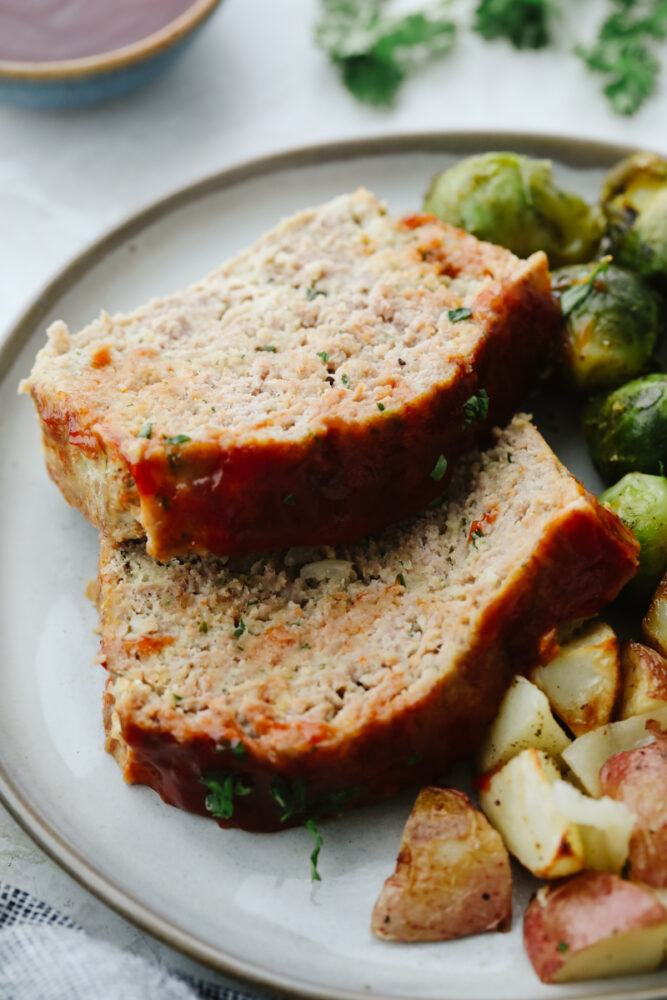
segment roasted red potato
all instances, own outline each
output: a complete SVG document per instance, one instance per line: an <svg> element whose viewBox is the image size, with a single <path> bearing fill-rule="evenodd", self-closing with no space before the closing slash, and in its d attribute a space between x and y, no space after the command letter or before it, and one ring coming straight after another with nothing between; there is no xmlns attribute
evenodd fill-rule
<svg viewBox="0 0 667 1000"><path fill-rule="evenodd" d="M512 888L509 857L500 836L463 792L452 789L428 787L421 790L405 827L395 872L385 883L373 910L371 929L378 938L405 942L447 940L493 930L508 930L511 922Z"/></svg>
<svg viewBox="0 0 667 1000"><path fill-rule="evenodd" d="M544 886L529 905L524 917L523 939L527 954L539 978L546 983L554 983L633 974L652 971L661 964L667 943L667 911L650 891L612 874L598 871L586 871L560 884Z"/></svg>
<svg viewBox="0 0 667 1000"><path fill-rule="evenodd" d="M620 718L624 719L651 711L661 707L667 707L667 659L654 649L635 641L629 641L622 644L621 655L623 678L623 691Z"/></svg>

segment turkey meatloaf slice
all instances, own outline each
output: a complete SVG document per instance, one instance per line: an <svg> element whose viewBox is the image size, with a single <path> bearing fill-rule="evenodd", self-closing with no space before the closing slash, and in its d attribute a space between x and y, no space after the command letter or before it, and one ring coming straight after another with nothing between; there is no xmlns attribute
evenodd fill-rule
<svg viewBox="0 0 667 1000"><path fill-rule="evenodd" d="M126 780L151 785L169 803L200 813L212 810L222 823L263 830L389 795L404 785L441 775L447 762L471 749L494 714L513 673L534 662L543 636L560 623L597 612L635 571L638 547L633 535L565 470L527 419L517 417L490 450L462 462L446 498L422 514L361 543L340 548L301 548L232 561L188 557L161 564L149 557L140 541L118 546L103 538L100 567L101 650L109 675L105 697L107 748L121 765Z"/></svg>
<svg viewBox="0 0 667 1000"><path fill-rule="evenodd" d="M361 190L288 219L245 252L181 294L155 301L126 315L105 315L75 335L57 321L23 388L31 393L40 416L48 470L68 501L115 541L147 536L148 552L161 559L200 551L235 556L266 548L351 541L415 512L444 490L453 460L491 426L507 421L533 380L550 338L554 317L546 259L541 253L525 261L425 215L395 220L371 193Z"/></svg>

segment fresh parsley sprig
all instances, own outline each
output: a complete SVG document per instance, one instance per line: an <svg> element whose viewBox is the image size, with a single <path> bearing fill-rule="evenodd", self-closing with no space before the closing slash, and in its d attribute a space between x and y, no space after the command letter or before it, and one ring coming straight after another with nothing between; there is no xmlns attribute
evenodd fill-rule
<svg viewBox="0 0 667 1000"><path fill-rule="evenodd" d="M550 18L554 10L551 0L481 0L477 7L475 14L474 30L487 40L494 40L498 38L506 38L518 49L541 49L551 43Z"/></svg>

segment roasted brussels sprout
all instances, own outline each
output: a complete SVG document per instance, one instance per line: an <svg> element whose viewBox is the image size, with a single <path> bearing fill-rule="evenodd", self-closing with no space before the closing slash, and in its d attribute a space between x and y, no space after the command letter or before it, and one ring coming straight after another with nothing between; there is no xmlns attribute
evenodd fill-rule
<svg viewBox="0 0 667 1000"><path fill-rule="evenodd" d="M612 389L645 371L664 326L663 304L659 295L638 276L626 270L605 263L570 266L556 270L552 276L552 286L555 296L560 302L563 319L561 330L561 359L565 377L580 391L589 393Z"/></svg>
<svg viewBox="0 0 667 1000"><path fill-rule="evenodd" d="M667 570L667 479L662 476L655 476L631 472L600 496L600 501L610 505L636 536L640 544L640 566L637 576L624 588L624 595L639 600L648 600Z"/></svg>
<svg viewBox="0 0 667 1000"><path fill-rule="evenodd" d="M523 258L540 248L546 252L552 266L583 262L593 258L604 228L603 214L598 207L590 206L578 195L558 189L553 182L551 162L505 152L496 152L469 158L434 177L425 197L424 208L447 222L467 230L479 238L505 246Z"/></svg>
<svg viewBox="0 0 667 1000"><path fill-rule="evenodd" d="M648 279L664 292L667 292L667 160L651 153L638 153L623 160L608 173L603 187L602 204L607 220L609 248L618 263L635 271Z"/></svg>
<svg viewBox="0 0 667 1000"><path fill-rule="evenodd" d="M583 431L593 462L604 479L609 482L629 472L662 473L667 470L667 374L653 374L632 381L604 396L591 399L584 410Z"/></svg>

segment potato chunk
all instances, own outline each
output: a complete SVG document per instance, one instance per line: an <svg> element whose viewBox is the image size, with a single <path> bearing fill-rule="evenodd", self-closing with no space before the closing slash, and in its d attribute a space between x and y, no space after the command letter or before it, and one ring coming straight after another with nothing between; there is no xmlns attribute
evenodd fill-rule
<svg viewBox="0 0 667 1000"><path fill-rule="evenodd" d="M625 975L652 971L661 964L667 943L667 911L651 892L610 873L587 871L559 885L542 887L525 912L523 933L524 946L535 971L543 982L552 983Z"/></svg>
<svg viewBox="0 0 667 1000"><path fill-rule="evenodd" d="M554 807L568 820L577 824L584 848L584 867L620 873L628 860L630 840L635 823L635 816L623 803L607 796L592 798L584 794L567 782L558 779L552 786Z"/></svg>
<svg viewBox="0 0 667 1000"><path fill-rule="evenodd" d="M663 733L658 724L649 722L647 726L655 737L655 742L647 746L621 752L608 759L600 771L600 782L602 790L611 797L624 803L637 818L630 842L629 858L631 867L631 878L662 889L667 887L667 732Z"/></svg>
<svg viewBox="0 0 667 1000"><path fill-rule="evenodd" d="M642 624L643 634L648 644L667 658L667 575L665 575L658 586Z"/></svg>
<svg viewBox="0 0 667 1000"><path fill-rule="evenodd" d="M533 747L553 756L560 754L571 741L553 717L546 695L524 677L516 676L504 697L494 721L490 724L479 753L479 770L485 773L506 762L524 749Z"/></svg>
<svg viewBox="0 0 667 1000"><path fill-rule="evenodd" d="M623 679L623 690L620 717L624 719L663 707L667 707L667 659L655 650L636 641L628 641L622 645L621 656Z"/></svg>
<svg viewBox="0 0 667 1000"><path fill-rule="evenodd" d="M578 872L584 867L584 846L577 825L566 818L558 809L553 798L553 783L561 778L556 764L544 753L533 748L524 750L499 769L481 779L480 805L493 825L498 829L508 850L537 877L554 878Z"/></svg>
<svg viewBox="0 0 667 1000"><path fill-rule="evenodd" d="M546 664L535 667L530 674L530 678L547 696L554 712L569 728L577 736L610 721L620 686L620 668L618 642L614 631L605 623L593 623L585 626L573 639L561 646L558 655Z"/></svg>
<svg viewBox="0 0 667 1000"><path fill-rule="evenodd" d="M428 787L421 790L405 827L395 872L385 883L373 910L371 930L379 938L398 941L424 941L447 940L491 930L508 930L511 922L512 890L509 857L500 837L480 811L475 809L465 794L453 789Z"/></svg>

